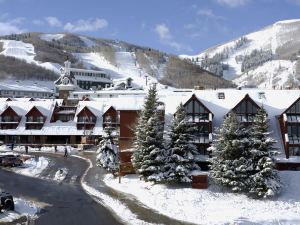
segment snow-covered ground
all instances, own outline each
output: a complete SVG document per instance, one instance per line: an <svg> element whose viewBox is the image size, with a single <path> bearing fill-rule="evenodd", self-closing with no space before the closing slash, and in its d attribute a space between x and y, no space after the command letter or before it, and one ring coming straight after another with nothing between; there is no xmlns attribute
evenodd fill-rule
<svg viewBox="0 0 300 225"><path fill-rule="evenodd" d="M32 177L37 177L48 167L49 163L49 159L45 157L33 157L29 155L22 155L24 159L25 158L29 158L25 161L24 161L23 165L19 167L15 167L11 168L12 171L19 174ZM0 155L6 155L4 154L15 155L19 155L14 152L16 151L11 151L10 147L9 147L5 145L1 145L0 148ZM25 152L25 149L22 151Z"/></svg>
<svg viewBox="0 0 300 225"><path fill-rule="evenodd" d="M108 208L120 218L125 224L136 225L149 225L151 224L146 222L142 220L141 220L129 209L119 200L111 197L110 196L99 191L92 187L86 182L85 183L85 178L88 172L92 167L93 169L93 164L90 160L80 156L76 155L72 156L75 157L85 160L89 163L89 168L86 170L81 179L81 185L85 192L92 196L96 201Z"/></svg>
<svg viewBox="0 0 300 225"><path fill-rule="evenodd" d="M35 203L31 201L27 201L23 199L18 198L14 198L15 207L15 211L6 211L2 213L0 213L0 224L10 223L24 216L32 218L34 218L39 211L39 207Z"/></svg>
<svg viewBox="0 0 300 225"><path fill-rule="evenodd" d="M285 171L279 173L283 184L282 192L279 196L273 199L256 200L248 198L246 195L241 194L227 193L223 191L215 185L211 185L208 189L204 190L194 189L186 187L175 187L157 184L157 185L140 181L137 175L128 175L122 178L121 184L118 183L118 179L114 179L111 175L106 175L104 180L107 185L117 190L134 196L145 205L165 215L175 219L198 224L271 224L278 224L295 225L300 224L300 197L299 193L300 187L299 172L295 171Z"/></svg>
<svg viewBox="0 0 300 225"><path fill-rule="evenodd" d="M16 173L21 174L27 176L33 177L37 177L48 167L49 163L49 159L45 157L38 157L34 158L31 158L25 161L22 167L15 167L11 169Z"/></svg>

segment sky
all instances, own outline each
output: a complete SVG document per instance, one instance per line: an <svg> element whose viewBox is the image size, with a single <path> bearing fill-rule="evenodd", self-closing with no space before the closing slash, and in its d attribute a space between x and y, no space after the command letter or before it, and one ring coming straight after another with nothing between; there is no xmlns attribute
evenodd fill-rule
<svg viewBox="0 0 300 225"><path fill-rule="evenodd" d="M169 53L194 55L206 49L262 28L281 20L300 19L300 0L146 0L46 0L0 0L0 35L28 32L44 32L48 33L69 32L104 38L115 39L153 48Z"/></svg>

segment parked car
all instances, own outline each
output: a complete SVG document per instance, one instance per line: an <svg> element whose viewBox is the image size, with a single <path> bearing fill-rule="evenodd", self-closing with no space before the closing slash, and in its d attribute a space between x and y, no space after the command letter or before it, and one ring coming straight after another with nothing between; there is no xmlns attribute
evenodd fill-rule
<svg viewBox="0 0 300 225"><path fill-rule="evenodd" d="M3 166L7 166L5 167L9 166L12 167L19 166L23 165L23 161L21 160L19 156L11 155L2 155L4 156L0 156L0 165Z"/></svg>
<svg viewBox="0 0 300 225"><path fill-rule="evenodd" d="M0 213L2 209L3 210L14 210L15 207L14 206L13 196L11 194L4 192L0 192Z"/></svg>

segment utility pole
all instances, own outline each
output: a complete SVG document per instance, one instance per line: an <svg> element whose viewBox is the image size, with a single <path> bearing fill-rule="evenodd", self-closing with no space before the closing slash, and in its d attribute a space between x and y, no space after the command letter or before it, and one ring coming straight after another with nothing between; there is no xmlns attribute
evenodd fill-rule
<svg viewBox="0 0 300 225"><path fill-rule="evenodd" d="M148 76L147 74L145 77L146 81L146 85L147 87L147 83L148 79L147 80Z"/></svg>

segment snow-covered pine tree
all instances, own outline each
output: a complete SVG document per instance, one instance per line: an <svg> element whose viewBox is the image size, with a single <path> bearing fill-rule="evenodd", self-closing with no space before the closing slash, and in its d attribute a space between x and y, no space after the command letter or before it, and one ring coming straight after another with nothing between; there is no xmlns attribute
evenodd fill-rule
<svg viewBox="0 0 300 225"><path fill-rule="evenodd" d="M162 169L164 149L163 142L163 125L160 119L160 113L158 109L159 104L158 103L157 93L156 86L154 85L149 88L148 94L145 101L143 110L141 112L135 131L134 152L132 158L132 162L136 172L140 174L145 180L150 181L161 181L162 177Z"/></svg>
<svg viewBox="0 0 300 225"><path fill-rule="evenodd" d="M165 169L166 170L164 179L169 182L191 182L190 172L197 169L200 169L196 163L196 159L199 154L195 145L191 142L193 137L194 127L188 122L185 111L184 107L181 103L177 108L176 112L171 124L169 133L170 141L168 148L168 155L166 160Z"/></svg>
<svg viewBox="0 0 300 225"><path fill-rule="evenodd" d="M143 156L141 166L137 172L147 181L159 182L163 181L164 164L166 156L166 152L164 147L163 132L163 125L160 119L160 116L157 111L153 116L151 116L147 123L145 127L146 131L146 138L143 145L144 150L143 151Z"/></svg>
<svg viewBox="0 0 300 225"><path fill-rule="evenodd" d="M252 171L252 163L250 158L250 154L249 150L250 146L250 142L248 138L248 130L239 124L234 113L232 111L224 121L221 127L217 131L216 138L212 146L208 149L212 152L211 167L211 175L214 181L218 184L223 186L228 187L235 192L240 192L247 191L247 185L248 177L250 176L249 172Z"/></svg>
<svg viewBox="0 0 300 225"><path fill-rule="evenodd" d="M118 147L114 141L115 135L114 133L116 132L114 126L113 128L111 122L107 121L107 124L104 130L105 130L105 135L103 135L103 139L100 142L99 147L97 153L98 153L97 158L97 164L100 166L113 173L117 172L119 168L119 158Z"/></svg>
<svg viewBox="0 0 300 225"><path fill-rule="evenodd" d="M249 179L249 192L259 198L264 198L272 196L279 192L280 186L280 180L274 164L273 156L276 151L275 147L274 149L275 140L268 136L271 134L268 131L269 126L266 112L263 107L257 112L250 134L251 140L252 142L251 155L253 166L253 170L252 174Z"/></svg>

